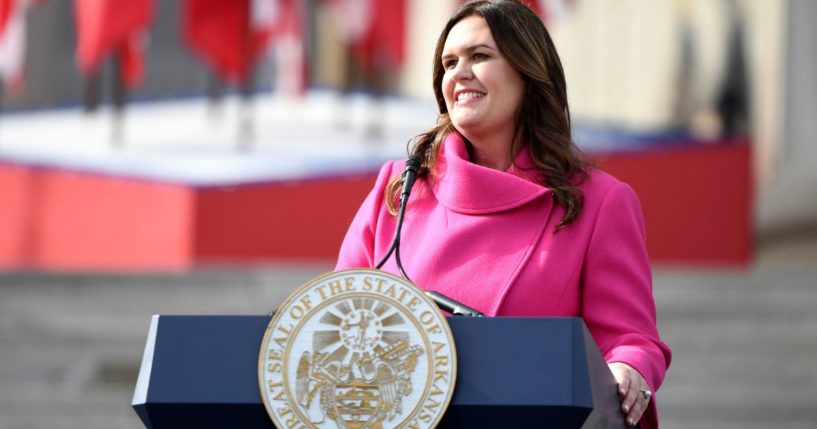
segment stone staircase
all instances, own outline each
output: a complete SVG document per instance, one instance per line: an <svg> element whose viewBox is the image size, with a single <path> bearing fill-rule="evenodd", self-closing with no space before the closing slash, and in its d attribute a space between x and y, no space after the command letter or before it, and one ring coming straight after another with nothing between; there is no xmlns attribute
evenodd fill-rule
<svg viewBox="0 0 817 429"><path fill-rule="evenodd" d="M817 428L817 265L813 267L757 268L745 271L704 270L688 271L657 271L655 290L663 339L674 349L673 363L658 397L661 407L662 427L666 429L681 428L751 429L772 428Z"/></svg>

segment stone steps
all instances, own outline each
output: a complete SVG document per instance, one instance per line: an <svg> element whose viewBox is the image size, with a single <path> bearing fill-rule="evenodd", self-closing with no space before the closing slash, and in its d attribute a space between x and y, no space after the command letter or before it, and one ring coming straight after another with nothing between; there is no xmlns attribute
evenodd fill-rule
<svg viewBox="0 0 817 429"><path fill-rule="evenodd" d="M798 267L784 270L769 268L740 271L699 270L695 271L656 271L655 292L660 321L659 325L663 338L674 350L673 362L658 397L661 405L662 429L687 428L760 428L793 429L817 427L817 299L817 267Z"/></svg>

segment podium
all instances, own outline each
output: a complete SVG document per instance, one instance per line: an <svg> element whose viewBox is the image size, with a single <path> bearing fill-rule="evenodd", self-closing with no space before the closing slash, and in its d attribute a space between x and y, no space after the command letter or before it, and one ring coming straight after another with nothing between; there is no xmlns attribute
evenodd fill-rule
<svg viewBox="0 0 817 429"><path fill-rule="evenodd" d="M615 381L581 318L479 318L449 317L448 321L456 343L458 362L456 387L448 409L438 427L451 428L545 427L550 428L626 428L620 409ZM259 348L271 316L153 316L132 405L147 428L275 428L267 414L259 391L257 371Z"/></svg>

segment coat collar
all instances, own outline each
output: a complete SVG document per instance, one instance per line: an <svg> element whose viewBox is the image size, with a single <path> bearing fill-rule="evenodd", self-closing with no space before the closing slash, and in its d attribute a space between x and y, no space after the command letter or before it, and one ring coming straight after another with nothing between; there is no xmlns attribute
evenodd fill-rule
<svg viewBox="0 0 817 429"><path fill-rule="evenodd" d="M457 133L450 133L443 144L442 153L438 160L436 179L432 188L435 195L442 204L452 211L468 214L485 214L509 210L523 205L550 192L548 188L539 183L544 183L543 176L536 168L528 150L522 149L507 171L496 170L478 165L469 161L468 152L463 138Z"/></svg>

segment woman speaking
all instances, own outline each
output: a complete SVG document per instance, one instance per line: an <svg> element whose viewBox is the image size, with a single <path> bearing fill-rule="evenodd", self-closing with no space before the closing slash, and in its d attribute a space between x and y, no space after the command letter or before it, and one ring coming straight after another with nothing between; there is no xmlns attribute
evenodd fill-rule
<svg viewBox="0 0 817 429"><path fill-rule="evenodd" d="M408 203L409 214L402 227L402 265L420 288L437 291L491 316L582 317L618 382L621 407L628 424L649 428L659 427L653 392L659 388L671 358L671 351L659 338L642 214L636 195L628 185L586 163L572 140L565 76L555 46L540 19L526 6L514 0L492 0L468 2L454 13L440 35L434 56L433 85L440 113L436 126L414 139L410 151L421 160L417 181ZM390 250L395 230L404 162L393 161L383 165L375 185L357 213L342 244L337 269L375 266ZM394 273L400 272L393 259L381 268Z"/></svg>

